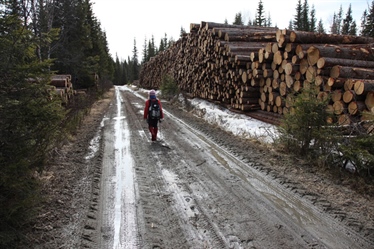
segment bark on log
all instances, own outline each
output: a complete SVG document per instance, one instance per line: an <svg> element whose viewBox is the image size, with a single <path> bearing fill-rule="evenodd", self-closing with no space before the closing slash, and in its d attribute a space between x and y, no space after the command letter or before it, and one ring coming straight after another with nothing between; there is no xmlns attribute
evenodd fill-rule
<svg viewBox="0 0 374 249"><path fill-rule="evenodd" d="M321 56L331 58L335 58L355 60L363 60L372 61L374 58L373 54L374 50L370 44L353 44L355 45L349 44L298 44L295 50L297 56L299 51L306 51L309 47L313 46L314 48L318 49Z"/></svg>
<svg viewBox="0 0 374 249"><path fill-rule="evenodd" d="M329 77L327 83L328 86L333 87L336 89L336 88L340 88L340 89L344 87L344 82L347 80L343 78L335 78Z"/></svg>
<svg viewBox="0 0 374 249"><path fill-rule="evenodd" d="M337 65L344 66L354 67L369 68L374 68L374 61L355 60L351 59L332 58L328 57L321 57L317 62L317 66L318 68L322 68L326 67L330 68Z"/></svg>
<svg viewBox="0 0 374 249"><path fill-rule="evenodd" d="M331 68L330 75L330 77L336 78L340 77L345 78L371 79L374 78L374 69L368 68L359 68L343 66L336 65Z"/></svg>
<svg viewBox="0 0 374 249"><path fill-rule="evenodd" d="M365 44L374 43L374 38L369 37L345 35L327 34L313 32L297 31L291 31L289 37L290 35L290 40L291 42L302 43L315 43L344 44Z"/></svg>
<svg viewBox="0 0 374 249"><path fill-rule="evenodd" d="M253 33L245 35L235 34L226 34L224 40L227 41L257 41L262 42L271 41L275 39L275 33L273 32L253 32Z"/></svg>

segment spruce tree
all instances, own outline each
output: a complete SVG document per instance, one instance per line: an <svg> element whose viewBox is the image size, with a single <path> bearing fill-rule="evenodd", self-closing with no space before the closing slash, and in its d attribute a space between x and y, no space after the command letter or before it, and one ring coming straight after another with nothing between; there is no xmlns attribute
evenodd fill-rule
<svg viewBox="0 0 374 249"><path fill-rule="evenodd" d="M187 34L186 30L182 27L181 26L180 34L180 38L181 38L186 34Z"/></svg>
<svg viewBox="0 0 374 249"><path fill-rule="evenodd" d="M317 30L317 24L316 13L314 5L312 5L312 10L311 8L310 16L309 31L314 32L318 31Z"/></svg>
<svg viewBox="0 0 374 249"><path fill-rule="evenodd" d="M307 0L304 0L304 2L302 6L301 17L301 29L299 30L306 31L310 31L309 28L310 28L309 17L309 6Z"/></svg>
<svg viewBox="0 0 374 249"><path fill-rule="evenodd" d="M40 41L29 28L29 23L25 22L30 12L27 5L22 2L13 1L0 4L0 128L0 199L2 204L0 211L0 248L13 248L15 240L23 225L28 223L35 213L35 207L40 199L38 195L38 181L31 175L36 171L42 170L50 152L61 137L61 131L60 126L63 121L65 113L60 101L49 84L51 73L49 69L51 61L47 60L42 61L38 56L37 49Z"/></svg>
<svg viewBox="0 0 374 249"><path fill-rule="evenodd" d="M355 21L354 20L351 24L350 28L349 35L353 35L356 36L358 32L357 31L357 26Z"/></svg>
<svg viewBox="0 0 374 249"><path fill-rule="evenodd" d="M264 7L262 1L263 0L260 0L258 4L256 15L256 19L255 20L256 26L266 26L266 20L264 16Z"/></svg>
<svg viewBox="0 0 374 249"><path fill-rule="evenodd" d="M346 35L350 34L351 32L351 28L353 23L353 19L352 14L351 4L350 4L346 14L346 16L343 21L342 29L341 30L341 34Z"/></svg>
<svg viewBox="0 0 374 249"><path fill-rule="evenodd" d="M129 81L129 66L126 60L122 62L122 77L121 82L123 82L123 84L127 84Z"/></svg>
<svg viewBox="0 0 374 249"><path fill-rule="evenodd" d="M322 19L320 19L318 23L317 30L318 33L325 33L326 32L323 25Z"/></svg>
<svg viewBox="0 0 374 249"><path fill-rule="evenodd" d="M293 30L293 24L292 20L290 20L288 25L288 29L291 30Z"/></svg>
<svg viewBox="0 0 374 249"><path fill-rule="evenodd" d="M265 26L267 27L271 27L272 26L272 22L270 14L270 13L269 11L268 16L265 22Z"/></svg>
<svg viewBox="0 0 374 249"><path fill-rule="evenodd" d="M333 18L332 24L330 28L330 32L333 34L337 34L337 28L338 30L337 25L337 20L336 22L337 18L336 13L334 13Z"/></svg>
<svg viewBox="0 0 374 249"><path fill-rule="evenodd" d="M142 64L146 63L148 60L147 61L148 56L148 52L147 39L145 38L143 46L142 57Z"/></svg>
<svg viewBox="0 0 374 249"><path fill-rule="evenodd" d="M366 13L365 19L363 25L364 25L363 27L362 34L363 36L374 37L374 1L372 1L371 5Z"/></svg>
<svg viewBox="0 0 374 249"><path fill-rule="evenodd" d="M164 43L164 39L162 39L160 40L159 51L164 51L166 46Z"/></svg>
<svg viewBox="0 0 374 249"><path fill-rule="evenodd" d="M114 77L113 84L116 85L121 85L122 71L122 66L117 54L116 53L115 68L114 73Z"/></svg>
<svg viewBox="0 0 374 249"><path fill-rule="evenodd" d="M150 41L148 43L148 52L147 61L151 60L149 59L155 56L156 55L156 51L154 41L154 37L152 34L152 37Z"/></svg>
<svg viewBox="0 0 374 249"><path fill-rule="evenodd" d="M302 16L303 10L301 2L301 0L298 0L298 2L296 8L296 14L294 18L293 25L294 29L297 30L302 30Z"/></svg>
<svg viewBox="0 0 374 249"><path fill-rule="evenodd" d="M138 51L136 45L136 40L134 37L134 45L132 53L133 53L132 56L131 60L132 64L132 76L131 81L137 80L139 77L139 73L140 69L138 59Z"/></svg>
<svg viewBox="0 0 374 249"><path fill-rule="evenodd" d="M361 35L365 36L364 35L364 31L367 19L368 13L366 9L365 9L361 18L361 32L360 30Z"/></svg>
<svg viewBox="0 0 374 249"><path fill-rule="evenodd" d="M333 16L333 21L331 26L330 29L330 33L335 34L341 34L342 24L342 19L343 13L342 6L340 6L339 11L337 14L335 12Z"/></svg>
<svg viewBox="0 0 374 249"><path fill-rule="evenodd" d="M244 25L242 18L242 14L240 12L235 15L235 19L233 23L235 25Z"/></svg>

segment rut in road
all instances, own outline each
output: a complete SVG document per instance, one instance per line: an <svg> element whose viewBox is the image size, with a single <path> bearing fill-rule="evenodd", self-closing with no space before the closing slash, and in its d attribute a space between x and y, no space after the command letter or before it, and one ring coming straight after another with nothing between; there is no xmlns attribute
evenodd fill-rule
<svg viewBox="0 0 374 249"><path fill-rule="evenodd" d="M372 242L368 241L319 210L306 200L301 199L265 175L255 169L258 163L259 152L248 150L248 158L239 158L222 146L215 143L209 136L219 136L219 134L205 134L187 124L193 119L187 121L178 118L178 112L171 113L165 108L165 120L161 125L161 142L151 142L147 126L143 118L144 98L128 88L122 87L118 93L121 97L130 133L131 152L134 166L134 181L136 193L136 211L137 235L135 248L308 248L370 248Z"/></svg>

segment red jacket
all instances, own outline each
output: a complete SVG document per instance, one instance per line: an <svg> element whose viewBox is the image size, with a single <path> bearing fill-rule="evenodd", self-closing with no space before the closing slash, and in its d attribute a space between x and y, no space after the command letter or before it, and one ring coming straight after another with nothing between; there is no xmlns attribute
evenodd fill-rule
<svg viewBox="0 0 374 249"><path fill-rule="evenodd" d="M158 101L160 107L160 111L161 119L163 119L164 118L163 111L161 103L162 102L158 99L148 99L145 104L144 113L144 119L147 119L148 118L148 114L150 105L150 101Z"/></svg>

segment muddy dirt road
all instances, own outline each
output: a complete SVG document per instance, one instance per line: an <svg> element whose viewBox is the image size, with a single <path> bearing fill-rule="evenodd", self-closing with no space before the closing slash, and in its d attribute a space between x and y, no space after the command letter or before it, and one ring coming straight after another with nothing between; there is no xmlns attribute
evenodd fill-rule
<svg viewBox="0 0 374 249"><path fill-rule="evenodd" d="M109 99L93 108L90 118L84 124L75 141L58 153L55 163L40 177L44 179L46 200L39 219L28 236L34 248L93 248L102 249L117 248L278 248L374 248L374 238L373 203L369 196L358 194L340 182L336 184L322 175L303 166L303 162L274 154L252 141L241 139L225 132L190 113L164 102L165 121L160 124L159 141L151 142L146 123L143 119L145 93L126 87L116 87Z"/></svg>
<svg viewBox="0 0 374 249"><path fill-rule="evenodd" d="M117 87L115 92L116 96L103 122L103 164L100 187L99 207L96 212L97 228L91 236L92 242L85 245L95 248L371 248L372 242L323 211L306 198L300 198L287 188L256 168L260 154L249 149L246 157L236 154L226 146L225 141L217 142L217 134L205 134L165 107L165 120L160 124L159 142L151 142L146 123L143 119L144 97L124 87Z"/></svg>

